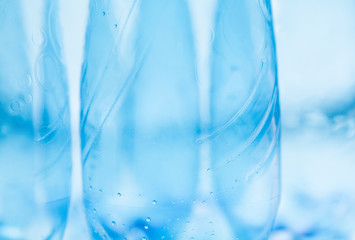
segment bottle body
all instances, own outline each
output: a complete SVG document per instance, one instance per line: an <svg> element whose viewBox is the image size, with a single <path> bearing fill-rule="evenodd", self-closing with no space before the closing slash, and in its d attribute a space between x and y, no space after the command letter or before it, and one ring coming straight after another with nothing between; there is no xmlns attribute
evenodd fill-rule
<svg viewBox="0 0 355 240"><path fill-rule="evenodd" d="M64 230L69 196L71 165L71 152L69 108L67 91L65 70L61 59L57 28L56 4L39 1L34 1L31 6L24 1L0 1L1 14L0 29L1 35L0 39L1 43L0 58L1 63L0 78L0 150L1 154L0 159L1 178L0 185L0 239L61 239Z"/></svg>
<svg viewBox="0 0 355 240"><path fill-rule="evenodd" d="M279 199L279 162L278 155L279 133L279 117L275 54L270 16L265 2L243 2L239 5L230 1L208 1L203 15L197 12L203 4L198 2L156 1L133 1L91 2L82 84L81 134L84 177L84 194L87 217L94 239L188 239L215 238L266 239L276 213ZM258 30L253 32L252 24L258 24Z"/></svg>

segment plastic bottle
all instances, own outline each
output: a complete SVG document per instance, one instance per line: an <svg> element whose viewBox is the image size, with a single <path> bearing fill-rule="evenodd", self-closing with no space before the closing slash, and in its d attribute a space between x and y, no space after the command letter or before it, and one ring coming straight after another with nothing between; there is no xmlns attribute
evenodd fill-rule
<svg viewBox="0 0 355 240"><path fill-rule="evenodd" d="M66 73L60 52L59 35L57 21L57 1L0 1L0 76L0 239L62 239L66 219L69 196L71 165L69 106L66 78Z"/></svg>
<svg viewBox="0 0 355 240"><path fill-rule="evenodd" d="M279 202L279 115L275 57L270 5L268 1L147 1L111 1L103 2L91 1L83 71L81 99L82 99L81 128L85 208L93 239L266 239L272 225Z"/></svg>

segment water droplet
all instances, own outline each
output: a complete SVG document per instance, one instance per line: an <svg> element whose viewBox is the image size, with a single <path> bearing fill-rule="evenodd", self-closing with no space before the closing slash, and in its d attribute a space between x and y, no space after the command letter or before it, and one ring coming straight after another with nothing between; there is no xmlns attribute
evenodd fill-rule
<svg viewBox="0 0 355 240"><path fill-rule="evenodd" d="M161 239L164 239L165 237L166 236L162 236Z"/></svg>
<svg viewBox="0 0 355 240"><path fill-rule="evenodd" d="M146 239L148 238L144 237L140 240L148 240Z"/></svg>
<svg viewBox="0 0 355 240"><path fill-rule="evenodd" d="M236 184L239 180L237 179L235 180Z"/></svg>
<svg viewBox="0 0 355 240"><path fill-rule="evenodd" d="M97 212L95 208L93 209L93 213L96 213Z"/></svg>
<svg viewBox="0 0 355 240"><path fill-rule="evenodd" d="M99 192L102 193L103 192L102 189L99 189Z"/></svg>
<svg viewBox="0 0 355 240"><path fill-rule="evenodd" d="M213 30L214 29L210 29L210 37L209 41L212 42L213 42L215 38L215 34Z"/></svg>
<svg viewBox="0 0 355 240"><path fill-rule="evenodd" d="M25 78L20 78L17 82L20 88L22 88L27 89L31 87L33 80L32 81L32 77L29 73Z"/></svg>
<svg viewBox="0 0 355 240"><path fill-rule="evenodd" d="M212 232L211 237L214 237L216 235L213 233Z"/></svg>
<svg viewBox="0 0 355 240"><path fill-rule="evenodd" d="M32 34L32 41L34 45L38 46L42 46L46 45L46 36L44 31L37 31Z"/></svg>
<svg viewBox="0 0 355 240"><path fill-rule="evenodd" d="M91 185L89 188L90 191L93 191L93 187Z"/></svg>
<svg viewBox="0 0 355 240"><path fill-rule="evenodd" d="M124 224L122 224L123 229L126 225Z"/></svg>
<svg viewBox="0 0 355 240"><path fill-rule="evenodd" d="M144 226L145 229L147 230L149 227L148 226Z"/></svg>
<svg viewBox="0 0 355 240"><path fill-rule="evenodd" d="M35 64L35 78L41 90L47 91L54 88L58 83L62 77L61 65L58 56L57 56L50 52L46 52L37 57Z"/></svg>
<svg viewBox="0 0 355 240"><path fill-rule="evenodd" d="M113 25L115 26L116 29L118 25L117 24Z"/></svg>
<svg viewBox="0 0 355 240"><path fill-rule="evenodd" d="M147 222L151 222L151 218L149 217L147 217L146 220Z"/></svg>
<svg viewBox="0 0 355 240"><path fill-rule="evenodd" d="M207 171L210 171L212 169L208 168L207 167Z"/></svg>
<svg viewBox="0 0 355 240"><path fill-rule="evenodd" d="M205 204L206 203L205 199L203 202L202 200L202 204Z"/></svg>
<svg viewBox="0 0 355 240"><path fill-rule="evenodd" d="M116 222L114 221L112 221L112 226L115 226L116 224Z"/></svg>
<svg viewBox="0 0 355 240"><path fill-rule="evenodd" d="M210 191L210 195L213 195L215 193L211 192Z"/></svg>
<svg viewBox="0 0 355 240"><path fill-rule="evenodd" d="M212 224L214 222L210 221L209 224Z"/></svg>
<svg viewBox="0 0 355 240"><path fill-rule="evenodd" d="M123 195L121 193L117 193L117 196L120 197Z"/></svg>
<svg viewBox="0 0 355 240"><path fill-rule="evenodd" d="M103 10L102 15L105 16L106 14L105 10L104 12Z"/></svg>
<svg viewBox="0 0 355 240"><path fill-rule="evenodd" d="M19 110L20 106L20 105L18 101L14 101L13 104L12 102L10 106L12 110L16 112L17 111Z"/></svg>
<svg viewBox="0 0 355 240"><path fill-rule="evenodd" d="M186 221L187 226L190 222L188 221Z"/></svg>
<svg viewBox="0 0 355 240"><path fill-rule="evenodd" d="M31 94L27 94L29 95L25 95L23 98L24 102L28 104L32 102L32 98L33 99Z"/></svg>
<svg viewBox="0 0 355 240"><path fill-rule="evenodd" d="M157 204L157 201L155 200L153 200L152 204L155 205Z"/></svg>

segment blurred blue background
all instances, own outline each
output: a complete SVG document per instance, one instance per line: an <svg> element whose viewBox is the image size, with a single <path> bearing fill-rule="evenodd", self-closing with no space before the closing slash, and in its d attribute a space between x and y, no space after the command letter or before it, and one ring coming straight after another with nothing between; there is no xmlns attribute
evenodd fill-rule
<svg viewBox="0 0 355 240"><path fill-rule="evenodd" d="M282 143L281 147L282 165L282 198L274 233L270 239L355 239L355 79L355 0L301 0L295 1L273 0L274 23L277 49L279 78L281 112L282 116Z"/></svg>

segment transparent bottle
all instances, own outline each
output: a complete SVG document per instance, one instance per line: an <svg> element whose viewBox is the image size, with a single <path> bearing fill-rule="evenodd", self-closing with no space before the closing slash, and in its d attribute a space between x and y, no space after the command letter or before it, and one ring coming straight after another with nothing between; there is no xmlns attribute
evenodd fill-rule
<svg viewBox="0 0 355 240"><path fill-rule="evenodd" d="M71 165L71 150L69 108L65 67L62 60L60 42L60 33L58 28L57 1L2 1L0 3L0 150L0 239L62 239L67 213L67 208L69 201Z"/></svg>
<svg viewBox="0 0 355 240"><path fill-rule="evenodd" d="M91 1L82 80L81 136L84 177L84 198L88 222L94 239L266 239L273 223L279 201L279 114L275 56L270 1L217 1L143 0L139 1Z"/></svg>

